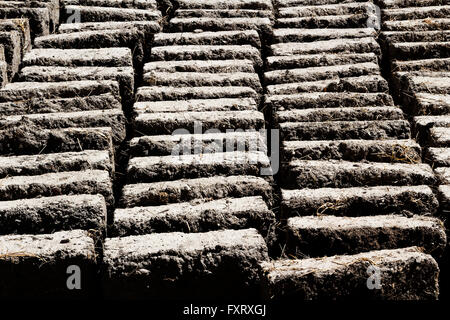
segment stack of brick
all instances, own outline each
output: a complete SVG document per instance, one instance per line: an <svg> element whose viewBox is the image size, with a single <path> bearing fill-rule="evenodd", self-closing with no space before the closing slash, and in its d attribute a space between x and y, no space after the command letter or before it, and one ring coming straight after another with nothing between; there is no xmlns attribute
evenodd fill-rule
<svg viewBox="0 0 450 320"><path fill-rule="evenodd" d="M43 82L18 82L9 84L0 90L0 155L0 253L1 285L0 296L48 296L69 297L92 295L95 288L94 282L97 253L94 240L106 231L107 213L113 211L114 200L112 185L114 170L114 155L113 142L124 138L124 119L120 104L119 85L116 81L84 81ZM82 283L84 291L70 290L66 285L68 268L74 265L83 273ZM107 106L115 109L97 109L96 105Z"/></svg>
<svg viewBox="0 0 450 320"><path fill-rule="evenodd" d="M34 48L46 48L69 49L80 48L89 49L119 47L129 47L133 55L134 67L136 71L141 70L144 59L145 48L149 46L154 33L159 31L161 27L161 13L157 8L157 4L155 0L145 1L131 1L125 0L115 1L93 0L61 0L61 23L56 34L38 37L34 43Z"/></svg>
<svg viewBox="0 0 450 320"><path fill-rule="evenodd" d="M34 40L35 48L24 54L18 81L6 85L0 92L0 208L1 232L0 247L2 276L2 295L32 295L38 292L45 296L73 296L93 294L96 289L97 255L99 251L94 242L105 234L108 221L112 221L114 205L115 156L126 136L126 123L124 108L132 106L135 76L133 62L142 63L142 54L148 30L158 30L158 22L145 22L142 30L133 26L134 20L145 20L149 17L157 17L161 14L154 7L133 13L135 9L105 8L112 15L108 19L122 20L122 16L132 24L118 32L115 26L111 32L102 30L102 23L110 26L102 11L89 6L72 8L74 12L81 12L89 22L100 19L100 31L82 31L60 36L56 35L40 36ZM67 275L66 268L74 265L80 267L83 273L84 291L70 291L65 282ZM37 269L39 268L40 278L29 280ZM77 26L84 30L84 21ZM34 284L36 290L29 290L29 286ZM24 271L31 274L21 278Z"/></svg>
<svg viewBox="0 0 450 320"><path fill-rule="evenodd" d="M378 0L377 2L381 8L382 24L382 31L380 39L386 58L386 68L391 78L392 90L395 98L413 122L414 133L424 150L424 160L433 167L438 178L438 196L441 203L440 210L445 217L450 209L450 110L450 6L447 0L428 0L424 1L414 0Z"/></svg>
<svg viewBox="0 0 450 320"><path fill-rule="evenodd" d="M105 293L114 296L189 297L229 297L258 295L258 262L268 260L268 249L263 237L269 238L275 217L270 208L272 204L271 170L264 138L258 130L265 128L264 114L258 110L262 88L256 70L262 68L260 28L260 19L270 25L270 19L262 18L271 8L270 0L248 1L180 1L178 9L166 28L172 32L156 34L149 63L144 65L143 86L138 89L134 107L133 132L135 137L130 141L127 181L122 193L120 208L116 209L110 235L105 241ZM191 17L204 11L206 18Z"/></svg>
<svg viewBox="0 0 450 320"><path fill-rule="evenodd" d="M440 219L423 216L435 214L438 203L430 187L436 182L431 166L421 163L421 147L411 139L409 123L388 93L388 83L381 75L379 64L380 48L376 40L377 30L376 7L368 1L346 2L331 0L312 1L306 0L277 0L275 26L265 80L267 87L265 103L273 115L274 126L280 129L282 144L281 174L278 180L281 187L281 218L286 220L286 241L283 254L295 258L290 260L283 259L262 264L266 276L264 286L266 296L280 299L293 298L307 299L360 297L388 299L436 299L438 295L438 265L431 255L440 257L447 239ZM371 266L381 272L381 290L372 290L367 285L368 271ZM405 276L423 281L425 289L408 284ZM414 246L422 247L424 253L418 251ZM415 269L417 264L421 264L421 270Z"/></svg>
<svg viewBox="0 0 450 320"><path fill-rule="evenodd" d="M449 75L450 67L450 7L446 1L437 0L427 1L384 0L378 2L382 8L383 28L382 41L389 62L394 91L398 100L403 106L406 113L413 118L416 133L421 144L425 149L425 160L433 165L441 183L440 192L446 205L450 200L449 185L450 167L450 132L449 128L450 100L450 79Z"/></svg>
<svg viewBox="0 0 450 320"><path fill-rule="evenodd" d="M100 81L106 80L118 82L119 88L119 102L122 101L124 108L131 106L133 102L134 84L134 80L133 59L131 50L126 47L119 47L117 48L83 49L55 49L49 48L37 49L33 49L25 55L22 64L22 68L18 76L18 81L25 82L48 82L79 81L83 80ZM110 104L112 105L98 103L93 109L104 108L116 108L118 104Z"/></svg>
<svg viewBox="0 0 450 320"><path fill-rule="evenodd" d="M54 31L59 22L60 8L60 0L15 0L11 1L7 0L8 1L0 1L0 19L18 19L25 18L29 20L30 29L32 38L47 35Z"/></svg>

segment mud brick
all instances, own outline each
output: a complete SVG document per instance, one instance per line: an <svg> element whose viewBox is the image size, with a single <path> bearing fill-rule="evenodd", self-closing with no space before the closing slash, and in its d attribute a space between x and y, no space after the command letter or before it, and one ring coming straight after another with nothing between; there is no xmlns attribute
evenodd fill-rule
<svg viewBox="0 0 450 320"><path fill-rule="evenodd" d="M450 95L450 75L445 72L433 72L431 73L420 73L423 75L413 75L409 77L410 83L410 88L415 91L422 92L438 94L443 94Z"/></svg>
<svg viewBox="0 0 450 320"><path fill-rule="evenodd" d="M445 215L447 215L450 209L450 185L440 185L438 189L438 195L441 207L442 213Z"/></svg>
<svg viewBox="0 0 450 320"><path fill-rule="evenodd" d="M111 173L113 172L112 163L107 151L87 150L86 151L32 155L27 155L4 157L0 157L0 178L4 178L12 176L16 176L37 175L54 172L59 172L83 170L105 170Z"/></svg>
<svg viewBox="0 0 450 320"><path fill-rule="evenodd" d="M134 111L139 114L142 113L169 112L180 112L225 111L257 110L258 108L255 100L251 98L223 98L221 99L202 99L184 100L162 101L150 101L136 102L133 107Z"/></svg>
<svg viewBox="0 0 450 320"><path fill-rule="evenodd" d="M383 163L358 163L332 160L322 161L294 160L289 163L285 170L290 173L286 177L284 184L286 188L315 188L334 187L338 188L383 185L403 186L408 185L432 185L437 181L430 166L423 164Z"/></svg>
<svg viewBox="0 0 450 320"><path fill-rule="evenodd" d="M437 127L435 128L430 128L429 133L430 138L429 139L429 144L436 147L450 147L450 131L448 128L444 127Z"/></svg>
<svg viewBox="0 0 450 320"><path fill-rule="evenodd" d="M265 10L273 10L272 2L269 0L256 0L252 1L244 0L178 0L179 8L182 9L242 9Z"/></svg>
<svg viewBox="0 0 450 320"><path fill-rule="evenodd" d="M114 199L112 193L112 185L108 171L98 170L86 170L84 171L72 171L52 173L48 173L40 175L30 176L17 176L0 179L0 201L26 199L37 197L47 197L60 195L83 194L99 194L103 195L109 208L114 204Z"/></svg>
<svg viewBox="0 0 450 320"><path fill-rule="evenodd" d="M30 27L29 20L25 18L22 19L19 18L15 19L4 19L0 20L0 32L18 31L20 35L21 41L22 56L31 49L31 40Z"/></svg>
<svg viewBox="0 0 450 320"><path fill-rule="evenodd" d="M371 28L340 29L303 29L289 28L285 29L284 28L280 29L273 29L273 41L277 43L302 42L322 41L327 40L345 38L357 38L376 37L376 33L375 29Z"/></svg>
<svg viewBox="0 0 450 320"><path fill-rule="evenodd" d="M363 187L337 188L302 189L298 190L282 190L281 212L283 218L299 216L327 215L340 216L370 216L392 214L399 214L410 216L414 214L419 215L434 215L437 211L439 204L430 187L422 185L417 186L385 186Z"/></svg>
<svg viewBox="0 0 450 320"><path fill-rule="evenodd" d="M400 77L408 75L412 76L413 78L417 77L434 78L449 78L450 76L448 73L443 70L437 71L430 71L425 69L420 71L402 72L398 72L394 73L394 76Z"/></svg>
<svg viewBox="0 0 450 320"><path fill-rule="evenodd" d="M440 168L436 168L435 171L436 176L439 183L440 184L450 185L450 168L446 167L438 167Z"/></svg>
<svg viewBox="0 0 450 320"><path fill-rule="evenodd" d="M428 71L450 71L450 58L444 58L440 59L426 59L407 61L393 60L391 69L395 72L398 71L402 72L421 71L425 70Z"/></svg>
<svg viewBox="0 0 450 320"><path fill-rule="evenodd" d="M271 30L272 23L269 18L244 18L246 17L226 18L203 17L199 18L179 18L175 17L170 20L169 27L171 31L176 32L184 32L182 31L192 32L198 29L209 31L219 31L242 30L255 30L267 36Z"/></svg>
<svg viewBox="0 0 450 320"><path fill-rule="evenodd" d="M257 151L267 152L266 142L263 136L257 131L239 131L235 132L217 133L196 134L145 136L131 139L128 153L132 156L156 156L175 155L186 152L191 153L194 151L204 153L226 152L239 151Z"/></svg>
<svg viewBox="0 0 450 320"><path fill-rule="evenodd" d="M389 54L397 59L402 60L420 59L441 58L445 58L449 57L450 47L450 41L445 42L417 42L395 43L390 46L389 50Z"/></svg>
<svg viewBox="0 0 450 320"><path fill-rule="evenodd" d="M41 99L64 98L82 97L107 93L111 93L118 97L119 97L119 84L115 81L72 81L70 82L57 82L51 83L29 82L20 82L10 83L0 90L0 102L7 102L41 98Z"/></svg>
<svg viewBox="0 0 450 320"><path fill-rule="evenodd" d="M107 93L103 94L83 97L45 99L41 98L31 99L20 101L6 102L0 103L0 115L5 116L10 115L32 113L42 113L65 112L72 112L88 110L115 109L121 109L121 102L112 94ZM22 71L26 69L25 67Z"/></svg>
<svg viewBox="0 0 450 320"><path fill-rule="evenodd" d="M97 95L84 97L62 98L57 98L51 99L39 98L0 103L0 115L5 116L20 114L54 113L59 112L73 112L87 110L116 109L120 109L121 105L119 100L111 94L101 94Z"/></svg>
<svg viewBox="0 0 450 320"><path fill-rule="evenodd" d="M445 129L450 127L450 116L418 116L414 117L414 130L417 134L419 142L426 143L433 143L435 137L439 137L439 134L443 134L443 129L434 132L433 136L430 135L430 130L439 127L445 128Z"/></svg>
<svg viewBox="0 0 450 320"><path fill-rule="evenodd" d="M68 128L64 129L48 130L50 141L46 144L51 147L54 142L55 152L60 149L60 152L66 151L82 150L108 150L112 163L114 163L114 152L112 127L98 127L96 128ZM46 151L50 150L46 148Z"/></svg>
<svg viewBox="0 0 450 320"><path fill-rule="evenodd" d="M254 73L237 72L233 73L213 73L191 72L157 72L154 71L144 74L143 79L144 85L167 86L178 87L192 87L190 88L209 86L237 86L250 87L254 89L258 92L262 92L262 89L258 74Z"/></svg>
<svg viewBox="0 0 450 320"><path fill-rule="evenodd" d="M69 22L71 15L75 12L79 13L80 21L78 22L95 22L118 21L158 21L162 19L161 12L157 10L138 9L128 8L105 7L95 6L66 5L62 13L61 21Z"/></svg>
<svg viewBox="0 0 450 320"><path fill-rule="evenodd" d="M311 54L301 55L279 56L272 56L267 58L267 71L283 69L304 68L315 67L334 66L351 64L370 63L378 63L378 57L373 53L364 53L360 54Z"/></svg>
<svg viewBox="0 0 450 320"><path fill-rule="evenodd" d="M120 237L155 233L176 232L194 233L228 229L241 229L254 228L258 230L262 235L266 236L271 226L275 221L275 216L273 212L269 210L262 197L259 196L255 197L231 198L202 202L188 202L171 204L159 206L139 207L120 209L116 209L114 213L114 223L112 227L111 235Z"/></svg>
<svg viewBox="0 0 450 320"><path fill-rule="evenodd" d="M50 82L94 80L109 80L118 81L120 92L124 106L124 109L130 109L133 103L134 81L134 72L132 67L52 67L30 66L22 69L18 77L19 81L40 82ZM103 106L101 109L107 108L109 106Z"/></svg>
<svg viewBox="0 0 450 320"><path fill-rule="evenodd" d="M233 9L200 9L202 10L194 9L179 9L175 11L175 18L197 18L201 17L214 18L268 18L273 21L274 15L272 10Z"/></svg>
<svg viewBox="0 0 450 320"><path fill-rule="evenodd" d="M35 43L35 48L47 48L70 49L76 48L81 49L89 49L110 48L117 47L121 48L126 47L130 48L133 55L133 64L135 68L140 68L144 59L145 33L137 28L129 28L127 29L113 29L86 31L60 34L55 34L44 37L40 37Z"/></svg>
<svg viewBox="0 0 450 320"><path fill-rule="evenodd" d="M357 299L398 300L437 300L439 293L438 281L439 275L439 266L432 256L422 252L416 247L399 249L372 251L358 254L296 260L278 260L261 264L265 276L262 285L263 296L277 300L299 301L304 300L332 300ZM381 290L369 290L367 286L368 272L370 266L377 268L381 274Z"/></svg>
<svg viewBox="0 0 450 320"><path fill-rule="evenodd" d="M354 64L331 66L315 67L295 69L285 70L278 70L266 72L264 75L265 80L267 84L277 84L299 82L317 81L336 78L353 77L368 75L376 75L380 74L380 70L378 64L372 63L367 63Z"/></svg>
<svg viewBox="0 0 450 320"><path fill-rule="evenodd" d="M87 231L75 230L71 231L62 231L51 234L33 235L6 235L0 237L0 296L20 298L26 297L31 298L81 298L93 297L95 293L96 255L94 241ZM73 265L79 266L81 274L81 290L69 290L67 286L68 272L68 267Z"/></svg>
<svg viewBox="0 0 450 320"><path fill-rule="evenodd" d="M59 82L91 80L111 80L119 82L121 93L126 96L124 98L129 100L132 97L134 84L134 76L132 67L70 67L30 66L22 69L19 78L20 81L29 82Z"/></svg>
<svg viewBox="0 0 450 320"><path fill-rule="evenodd" d="M14 30L6 32L0 32L0 45L3 47L4 51L5 60L7 64L8 77L11 81L19 69L22 53L20 32Z"/></svg>
<svg viewBox="0 0 450 320"><path fill-rule="evenodd" d="M425 19L402 20L398 21L397 20L391 21L384 21L382 24L382 30L391 31L408 31L412 30L413 31L442 30L448 29L450 26L450 18L435 18L429 17Z"/></svg>
<svg viewBox="0 0 450 320"><path fill-rule="evenodd" d="M424 7L431 6L442 5L446 4L447 0L378 0L377 2L380 7L383 8L388 8L392 9L396 8L417 7Z"/></svg>
<svg viewBox="0 0 450 320"><path fill-rule="evenodd" d="M265 153L261 152L246 152L237 151L233 152L172 156L134 157L128 162L127 176L129 183L146 182L154 182L168 180L175 180L187 178L193 178L210 177L218 175L222 176L243 175L252 175L257 176L261 174L262 169L269 170L270 164L269 160Z"/></svg>
<svg viewBox="0 0 450 320"><path fill-rule="evenodd" d="M48 8L40 7L35 8L25 7L4 7L0 6L0 19L20 19L25 17L29 19L30 28L31 32L31 37L34 38L40 36L48 35L52 27L50 21L50 17ZM14 3L10 2L10 6L14 6Z"/></svg>
<svg viewBox="0 0 450 320"><path fill-rule="evenodd" d="M38 6L42 5L49 9L50 23L50 32L54 32L59 24L60 22L60 16L61 0L38 0ZM31 0L33 4L34 5L35 5L35 1Z"/></svg>
<svg viewBox="0 0 450 320"><path fill-rule="evenodd" d="M352 3L345 3L339 4L303 6L287 7L279 8L278 16L281 18L303 17L322 16L336 16L354 14L369 13L375 14L375 7L372 3L368 2L358 3L357 1Z"/></svg>
<svg viewBox="0 0 450 320"><path fill-rule="evenodd" d="M159 33L154 35L154 47L178 45L250 45L257 48L261 48L261 42L258 34L256 30L235 30L233 31L214 31L192 32L170 33Z"/></svg>
<svg viewBox="0 0 450 320"><path fill-rule="evenodd" d="M439 18L448 18L450 14L450 5L443 5L439 6L415 7L402 8L396 9L388 9L382 10L383 20L411 20L416 19Z"/></svg>
<svg viewBox="0 0 450 320"><path fill-rule="evenodd" d="M421 149L419 144L412 140L323 140L321 141L284 141L282 148L284 161L288 161L296 159L309 160L336 160L359 161L365 160L375 162L394 162L417 163L421 161Z"/></svg>
<svg viewBox="0 0 450 320"><path fill-rule="evenodd" d="M258 49L249 45L200 45L202 46L194 45L174 45L176 46L158 47L153 47L151 51L151 60L157 61L200 60L226 60L247 59L252 61L256 67L262 67L262 60Z"/></svg>
<svg viewBox="0 0 450 320"><path fill-rule="evenodd" d="M440 31L400 31L402 32L396 31L388 31L382 32L380 36L380 40L386 41L390 43L405 42L442 42L449 41L450 37L450 31L442 30Z"/></svg>
<svg viewBox="0 0 450 320"><path fill-rule="evenodd" d="M106 205L103 196L99 195L68 195L9 201L4 201L0 202L0 222L1 220L0 234L22 234L27 233L34 234L51 233L55 231L79 229L86 230L93 229L104 230L106 226Z"/></svg>
<svg viewBox="0 0 450 320"><path fill-rule="evenodd" d="M361 14L356 14L325 16L302 17L282 18L277 19L276 27L279 28L359 28L366 27L368 23L368 19L374 16L366 13Z"/></svg>
<svg viewBox="0 0 450 320"><path fill-rule="evenodd" d="M380 54L380 47L376 40L372 37L363 37L365 38L353 39L337 39L309 42L302 42L298 43L294 42L274 44L271 47L272 54L278 56L308 54L340 53L371 53Z"/></svg>
<svg viewBox="0 0 450 320"><path fill-rule="evenodd" d="M342 121L342 119L351 119L351 121L363 121L400 120L404 119L402 110L400 108L392 106L368 107L344 108L328 108L322 109L318 108L297 110L281 111L277 112L274 119L280 123L287 122L314 122L337 121Z"/></svg>
<svg viewBox="0 0 450 320"><path fill-rule="evenodd" d="M43 129L57 129L73 127L112 127L113 140L115 144L118 144L124 140L126 135L125 128L125 118L123 113L121 110L113 109L108 110L98 110L74 112L60 113L36 114L26 115L8 116L0 119L0 126L4 126L6 129L23 125L33 125Z"/></svg>
<svg viewBox="0 0 450 320"><path fill-rule="evenodd" d="M352 0L344 0L346 1L338 0L274 0L273 2L275 7L280 8L288 7L303 6L321 5L340 4L348 2L352 2ZM358 1L353 1L355 2L359 1L357 0Z"/></svg>
<svg viewBox="0 0 450 320"><path fill-rule="evenodd" d="M405 139L411 138L409 122L405 120L382 120L378 121L340 121L318 122L288 122L280 123L281 136L283 140L322 140L339 139L343 140L348 139L360 139L373 140L394 138Z"/></svg>
<svg viewBox="0 0 450 320"><path fill-rule="evenodd" d="M215 129L223 132L228 129L253 129L258 130L264 127L265 120L262 112L251 111L221 111L209 112L153 113L140 114L135 118L134 125L134 129L137 134L146 135L152 135L171 134L176 130L184 129L186 131L193 133L196 127L201 125L201 130Z"/></svg>
<svg viewBox="0 0 450 320"><path fill-rule="evenodd" d="M268 260L267 247L261 235L253 228L243 230L228 230L186 234L182 233L169 233L113 238L107 238L104 247L104 264L105 268L103 285L104 293L111 297L155 297L159 299L163 297L178 298L244 297L257 293L259 280L258 263Z"/></svg>
<svg viewBox="0 0 450 320"><path fill-rule="evenodd" d="M428 148L426 156L427 162L430 162L433 167L439 167L443 166L448 167L450 166L450 148Z"/></svg>
<svg viewBox="0 0 450 320"><path fill-rule="evenodd" d="M448 91L450 74L443 70L441 71L421 71L399 72L393 73L392 81L394 89L401 92L395 92L399 95L402 93L406 102L409 98L409 103L415 103L414 96L418 93L440 94L444 94ZM404 94L400 91L406 92L408 94Z"/></svg>
<svg viewBox="0 0 450 320"><path fill-rule="evenodd" d="M446 115L446 95L450 92L448 82L449 79L444 72L396 72L392 81L393 85L393 91L398 95L400 100L404 106L405 111L409 114L414 115Z"/></svg>
<svg viewBox="0 0 450 320"><path fill-rule="evenodd" d="M149 183L128 184L124 186L122 193L121 204L125 207L160 205L172 203L187 202L197 199L212 200L232 197L239 198L243 197L260 196L268 203L269 207L273 205L272 189L269 182L260 177L242 175L238 176L230 176L226 177L220 176L214 176L205 178L187 179Z"/></svg>
<svg viewBox="0 0 450 320"><path fill-rule="evenodd" d="M0 88L1 88L8 83L8 79L7 70L8 66L6 62L4 60L0 59ZM4 51L0 51L2 52ZM1 50L3 49L0 49Z"/></svg>
<svg viewBox="0 0 450 320"><path fill-rule="evenodd" d="M157 0L61 0L62 3L67 6L70 5L95 6L100 7L111 7L123 8L146 9L157 9L157 4L158 6Z"/></svg>
<svg viewBox="0 0 450 320"><path fill-rule="evenodd" d="M187 112L230 111L234 111L257 110L257 105L254 99L250 98L224 98L222 99L199 99L175 101L157 101L149 102L151 101L136 102L133 107L135 112L139 114L142 113L169 112Z"/></svg>
<svg viewBox="0 0 450 320"><path fill-rule="evenodd" d="M126 29L131 30L138 30L143 33L146 37L147 40L156 33L161 32L161 27L158 21L108 21L106 22L94 22L72 23L64 23L59 26L58 31L59 34L68 33L74 33L86 31L118 30L122 30ZM35 46L44 47L51 47L51 41L56 37L39 37L35 39ZM61 39L58 36L57 39Z"/></svg>
<svg viewBox="0 0 450 320"><path fill-rule="evenodd" d="M33 9L38 8L46 8L48 13L49 29L50 32L55 32L56 27L59 23L60 13L60 0L37 0L39 1L31 0L24 0L12 1L6 0L8 1L0 1L0 8L6 8L10 7L15 8ZM30 19L30 23L33 23L32 19L37 14L34 12L28 12L28 16L27 14L20 18L26 18ZM31 13L31 17L29 16Z"/></svg>
<svg viewBox="0 0 450 320"><path fill-rule="evenodd" d="M22 63L25 66L65 66L69 67L82 66L115 67L121 67L132 66L132 54L129 48L112 48L90 49L55 49L46 48L42 49L33 49L25 55Z"/></svg>
<svg viewBox="0 0 450 320"><path fill-rule="evenodd" d="M111 128L74 128L47 130L43 130L34 126L24 125L5 130L0 131L0 154L4 155L13 154L25 155L30 154L67 152L76 151L80 151L89 149L94 150L108 150L112 163L114 158L114 151L112 139L112 132Z"/></svg>
<svg viewBox="0 0 450 320"><path fill-rule="evenodd" d="M187 72L210 73L230 73L239 72L254 73L255 71L251 60L213 60L209 61L193 60L186 61L159 61L146 63L144 66L144 74L151 72Z"/></svg>
<svg viewBox="0 0 450 320"><path fill-rule="evenodd" d="M253 89L249 87L237 87L233 86L227 87L196 87L194 91L193 89L188 87L148 87L144 86L137 89L136 97L136 101L168 101L192 99L210 99L233 98L252 98L259 103L259 94Z"/></svg>
<svg viewBox="0 0 450 320"><path fill-rule="evenodd" d="M357 92L364 93L389 92L389 87L387 81L380 75L371 75L369 76L351 77L336 79L305 82L271 85L267 86L267 93L271 95L277 95L294 94L304 92Z"/></svg>
<svg viewBox="0 0 450 320"><path fill-rule="evenodd" d="M406 217L395 215L379 215L367 217L339 217L326 215L318 217L309 216L289 218L287 222L287 251L294 254L301 253L312 257L316 257L339 254L354 254L373 250L394 249L415 246L424 248L424 252L439 257L443 252L447 242L444 225L441 220L433 217L426 217L420 216Z"/></svg>
<svg viewBox="0 0 450 320"><path fill-rule="evenodd" d="M394 105L392 97L388 94L382 93L366 93L336 92L317 92L313 93L300 93L289 95L266 95L265 104L273 109L280 110L279 111L296 109L319 108L334 108L338 106L342 108L347 107L358 107L382 105Z"/></svg>

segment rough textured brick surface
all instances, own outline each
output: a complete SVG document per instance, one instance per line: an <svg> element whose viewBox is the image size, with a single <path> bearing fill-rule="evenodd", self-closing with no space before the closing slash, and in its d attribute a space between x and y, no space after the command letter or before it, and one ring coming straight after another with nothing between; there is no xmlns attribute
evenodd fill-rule
<svg viewBox="0 0 450 320"><path fill-rule="evenodd" d="M435 260L429 255L423 253L416 247L411 248L375 251L353 255L334 256L325 258L294 260L281 260L272 262L262 263L262 270L266 278L262 287L265 298L280 299L292 299L289 301L310 300L335 300L350 299L409 300L434 300L438 298L439 290L438 283L439 269ZM369 290L367 286L368 268L372 265L380 269L381 277L381 290Z"/></svg>
<svg viewBox="0 0 450 320"><path fill-rule="evenodd" d="M113 159L114 153L112 138L112 132L111 128L100 127L98 128L72 128L47 130L33 126L28 124L1 131L0 140L0 154L4 155L13 154L38 154L43 152L47 153L51 153L75 151L80 151L89 149L98 150L108 150L111 159Z"/></svg>
<svg viewBox="0 0 450 320"><path fill-rule="evenodd" d="M202 154L176 155L157 157L137 157L130 159L128 166L128 173L127 177L130 182L151 182L167 180L173 180L185 178L192 178L209 177L217 175L221 175L225 176L242 174L259 176L262 168L267 168L270 166L268 157L262 152L248 152L236 151L234 152Z"/></svg>
<svg viewBox="0 0 450 320"><path fill-rule="evenodd" d="M84 194L80 195L68 195L9 201L0 201L0 219L1 223L0 232L2 234L20 233L21 234L28 233L32 234L51 233L55 231L62 230L85 229L83 230L96 229L103 230L106 226L106 206L104 198L100 195L91 195Z"/></svg>
<svg viewBox="0 0 450 320"><path fill-rule="evenodd" d="M55 173L48 173L40 175L30 176L17 176L0 179L0 200L9 200L28 199L41 196L52 196L72 194L100 194L104 196L108 206L112 206L114 202L110 177L107 171L93 170L87 170L83 171L71 171Z"/></svg>
<svg viewBox="0 0 450 320"><path fill-rule="evenodd" d="M396 162L413 163L420 162L421 158L421 149L419 145L412 140L324 140L320 141L283 141L283 160L287 161L295 159L312 160L326 160L328 159L354 161L361 161L365 160L375 162Z"/></svg>
<svg viewBox="0 0 450 320"><path fill-rule="evenodd" d="M196 127L200 122L202 131L212 129L221 131L241 129L241 130L252 129L258 130L264 128L264 117L262 113L254 110L246 111L225 111L203 112L180 112L168 113L164 112L148 113L141 113L135 118L134 125L134 130L140 135L151 135L172 134L175 130L180 129L186 130L189 132L194 133Z"/></svg>
<svg viewBox="0 0 450 320"><path fill-rule="evenodd" d="M273 201L271 185L267 181L260 177L244 175L238 176L230 176L226 177L220 176L216 176L204 178L186 179L148 183L129 184L124 186L121 200L121 204L126 207L144 206L183 202L199 199L218 199L232 197L262 196L267 203L271 205Z"/></svg>
<svg viewBox="0 0 450 320"><path fill-rule="evenodd" d="M281 214L285 217L316 215L355 216L366 216L388 214L403 214L409 216L413 214L422 215L434 215L437 211L438 203L430 187L421 185L422 186L385 186L363 187L333 188L304 189L292 190L282 189Z"/></svg>
<svg viewBox="0 0 450 320"><path fill-rule="evenodd" d="M5 297L20 297L63 298L88 297L94 295L96 257L94 241L86 231L72 230L40 235L8 235L0 236L0 289L0 296ZM68 275L67 268L73 264L79 267L82 275L81 280L81 290L69 290L66 283Z"/></svg>
<svg viewBox="0 0 450 320"><path fill-rule="evenodd" d="M261 40L256 30L234 30L230 31L214 31L193 32L171 33L161 33L155 34L154 41L154 45L157 47L161 46L182 45L250 45L257 48L261 48Z"/></svg>
<svg viewBox="0 0 450 320"><path fill-rule="evenodd" d="M328 215L318 217L310 216L290 218L287 223L287 249L294 254L305 254L312 257L326 256L338 254L354 254L373 250L394 249L413 245L424 248L424 252L437 256L441 255L446 245L447 240L443 223L437 218L419 216L405 217L394 215L380 215L368 217L337 217Z"/></svg>
<svg viewBox="0 0 450 320"><path fill-rule="evenodd" d="M245 197L241 198L227 198L204 202L188 202L158 206L126 208L127 209L116 209L114 213L114 223L112 229L111 236L124 236L157 233L172 232L178 232L193 233L227 229L239 229L254 228L258 230L262 235L267 236L271 226L275 221L275 215L268 208L262 197Z"/></svg>
<svg viewBox="0 0 450 320"><path fill-rule="evenodd" d="M294 188L346 187L358 186L393 185L397 186L426 184L431 185L435 183L436 179L431 168L427 165L423 164L403 164L397 163L393 164L387 163L355 163L344 161L317 161L295 160L288 164L290 175L282 182L287 186Z"/></svg>
<svg viewBox="0 0 450 320"><path fill-rule="evenodd" d="M231 230L189 234L175 233L155 234L106 239L104 253L105 275L104 284L104 293L112 297L148 296L156 298L197 297L209 298L216 297L245 297L248 293L257 291L257 282L259 278L258 263L268 259L266 243L255 229Z"/></svg>
<svg viewBox="0 0 450 320"><path fill-rule="evenodd" d="M195 134L169 135L145 136L134 138L130 141L130 145L129 152L130 156L162 156L182 154L190 154L194 152L200 153L211 153L241 151L253 151L257 150L263 152L267 151L267 145L266 140L259 132L255 131L241 132Z"/></svg>
<svg viewBox="0 0 450 320"><path fill-rule="evenodd" d="M0 178L4 178L8 176L29 175L37 175L52 172L57 172L83 170L104 170L112 172L112 164L107 151L102 151L86 150L88 151L74 152L58 153L35 155L28 155L4 157L0 157Z"/></svg>

